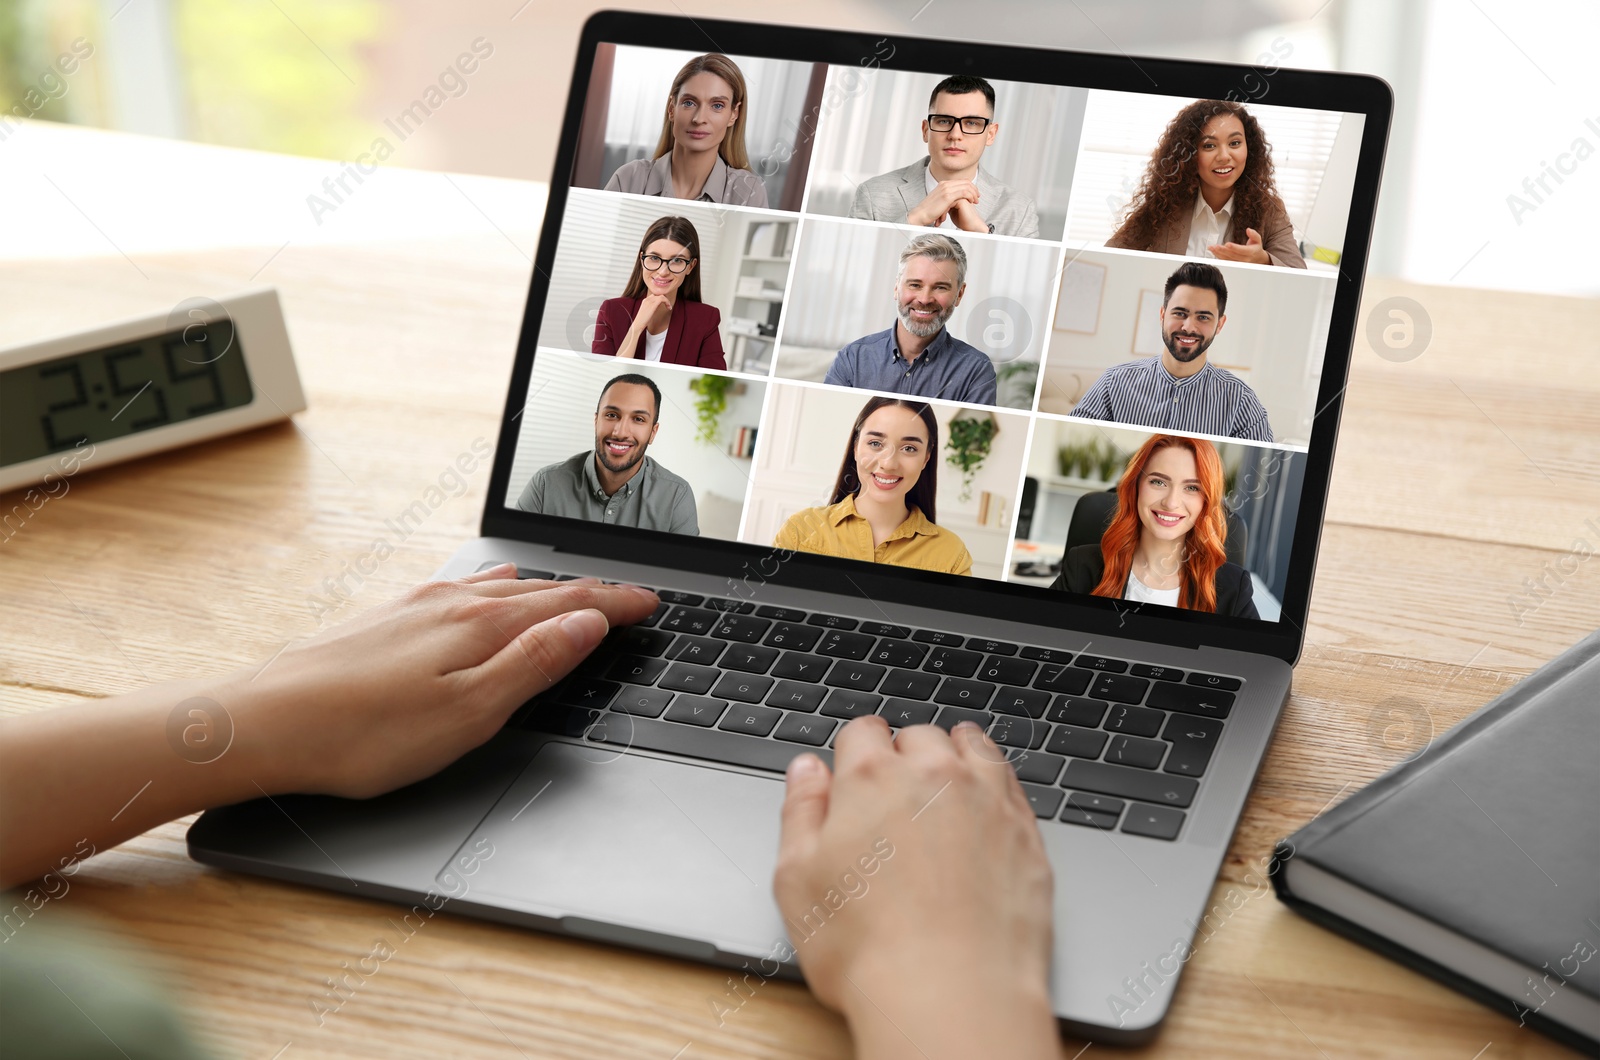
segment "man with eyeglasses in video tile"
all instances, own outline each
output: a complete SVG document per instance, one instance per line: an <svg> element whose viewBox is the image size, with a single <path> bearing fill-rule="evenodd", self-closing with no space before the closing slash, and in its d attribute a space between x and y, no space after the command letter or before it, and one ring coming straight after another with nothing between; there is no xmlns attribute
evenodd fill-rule
<svg viewBox="0 0 1600 1060"><path fill-rule="evenodd" d="M994 143L1000 124L994 120L995 91L985 79L966 75L951 75L936 85L930 97L929 112L920 125L929 156L902 169L868 179L858 187L849 215L854 218L1034 238L1040 233L1034 201L979 168L985 149Z"/></svg>

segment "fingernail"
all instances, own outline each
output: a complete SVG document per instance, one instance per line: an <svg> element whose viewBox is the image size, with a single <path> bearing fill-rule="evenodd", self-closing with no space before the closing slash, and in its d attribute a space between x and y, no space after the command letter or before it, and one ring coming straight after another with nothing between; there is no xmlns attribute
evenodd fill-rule
<svg viewBox="0 0 1600 1060"><path fill-rule="evenodd" d="M586 609L567 613L559 617L558 622L559 627L567 636L573 647L582 652L587 653L603 639L610 627L603 613L593 609Z"/></svg>
<svg viewBox="0 0 1600 1060"><path fill-rule="evenodd" d="M958 723L954 728L958 730L969 730L980 735L984 732L983 728L976 723L970 720L965 720Z"/></svg>
<svg viewBox="0 0 1600 1060"><path fill-rule="evenodd" d="M808 752L797 756L791 761L786 770L786 778L791 779L800 779L816 773L823 765L818 757Z"/></svg>

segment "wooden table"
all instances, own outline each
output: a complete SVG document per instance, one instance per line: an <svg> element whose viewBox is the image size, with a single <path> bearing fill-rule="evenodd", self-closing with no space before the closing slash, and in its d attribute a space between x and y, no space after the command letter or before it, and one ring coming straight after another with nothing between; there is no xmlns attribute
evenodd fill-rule
<svg viewBox="0 0 1600 1060"><path fill-rule="evenodd" d="M280 288L311 408L287 424L78 477L0 547L0 702L6 712L37 710L260 660L316 628L311 598L476 437L493 438L510 369L544 194L541 185L386 170L315 227L302 200L333 167L322 163L35 125L0 148L0 191L12 216L26 195L33 242L0 229L0 345L172 306L183 298L268 283ZM1273 844L1600 624L1600 562L1570 553L1579 538L1600 549L1600 382L1578 352L1593 349L1592 301L1370 282L1366 310L1392 295L1415 298L1432 318L1432 343L1413 361L1387 362L1358 340L1305 648L1286 712L1212 896L1221 904ZM849 1053L844 1025L798 985L773 981L720 1028L709 1000L723 994L727 973L705 966L445 916L320 1027L310 1004L330 977L368 951L398 907L211 870L187 860L180 820L91 860L41 915L98 914L96 933L140 942L204 1042L224 1056L489 1056L826 1057ZM1308 923L1266 896L1248 900L1191 960L1162 1038L1139 1053L1211 1056L1546 1056L1565 1050L1419 975ZM341 618L427 577L477 525L488 471L483 469L362 584ZM138 176L163 159L179 177L168 183ZM1546 583L1547 597L1524 596L1525 578ZM99 161L99 178L77 168L83 156Z"/></svg>

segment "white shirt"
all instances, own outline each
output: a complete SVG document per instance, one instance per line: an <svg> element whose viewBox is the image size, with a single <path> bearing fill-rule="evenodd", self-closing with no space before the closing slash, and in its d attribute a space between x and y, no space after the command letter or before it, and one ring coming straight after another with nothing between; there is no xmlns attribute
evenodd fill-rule
<svg viewBox="0 0 1600 1060"><path fill-rule="evenodd" d="M1124 599L1137 602L1154 603L1177 607L1178 603L1180 588L1162 590L1152 589L1140 581L1130 570Z"/></svg>
<svg viewBox="0 0 1600 1060"><path fill-rule="evenodd" d="M643 333L644 349L644 360L651 362L657 362L661 360L668 329L663 329L660 334L652 334L647 330Z"/></svg>
<svg viewBox="0 0 1600 1060"><path fill-rule="evenodd" d="M927 193L932 194L937 188L940 182L935 179L931 171L931 166L925 169L925 184ZM938 227L942 229L949 229L954 230L958 228L951 217L951 213L947 211L943 220Z"/></svg>
<svg viewBox="0 0 1600 1060"><path fill-rule="evenodd" d="M1197 192L1196 204L1192 218L1186 256L1193 258L1214 258L1208 247L1229 241L1235 198L1231 195L1220 211L1213 212L1206 203L1203 195Z"/></svg>

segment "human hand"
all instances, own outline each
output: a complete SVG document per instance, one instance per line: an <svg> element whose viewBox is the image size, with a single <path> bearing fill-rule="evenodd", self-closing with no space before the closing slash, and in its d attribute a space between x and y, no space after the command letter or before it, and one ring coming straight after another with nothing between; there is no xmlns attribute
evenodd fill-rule
<svg viewBox="0 0 1600 1060"><path fill-rule="evenodd" d="M1247 242L1243 244L1233 242L1207 246L1213 256L1222 260L1262 264L1271 264L1271 257L1264 249L1260 233L1252 228L1247 228Z"/></svg>
<svg viewBox="0 0 1600 1060"><path fill-rule="evenodd" d="M958 199L953 202L951 209L950 217L958 228L965 231L983 233L987 234L989 230L988 224L980 214L974 204L964 199Z"/></svg>
<svg viewBox="0 0 1600 1060"><path fill-rule="evenodd" d="M774 889L802 969L816 997L848 1018L862 1057L900 1054L906 1031L923 1056L1055 1056L1058 1048L1047 987L1052 950L1053 877L1033 813L1000 749L978 727L964 723L949 735L933 725L904 728L894 740L881 716L850 721L837 738L834 775L814 756L802 755L790 765Z"/></svg>
<svg viewBox="0 0 1600 1060"><path fill-rule="evenodd" d="M975 205L979 200L980 194L974 182L961 180L941 181L915 208L908 212L907 221L911 224L930 227L936 227L942 224L946 216L957 201L967 201Z"/></svg>
<svg viewBox="0 0 1600 1060"><path fill-rule="evenodd" d="M326 793L354 797L373 796L433 774L494 735L518 706L565 675L601 641L610 625L637 622L658 606L655 594L637 587L603 586L590 579L567 582L518 581L510 564L455 581L430 583L305 641L292 643L268 662L215 678L194 678L140 688L124 694L0 719L0 888L32 877L55 866L74 847L104 850L184 814L277 793Z"/></svg>
<svg viewBox="0 0 1600 1060"><path fill-rule="evenodd" d="M566 675L600 643L611 625L636 622L650 614L659 599L640 587L603 585L594 579L558 582L515 579L515 566L507 564L454 581L425 583L402 596L305 641L293 643L260 671L242 674L215 696L231 708L237 739L283 767L268 790L370 797L430 776L493 736L516 708Z"/></svg>

